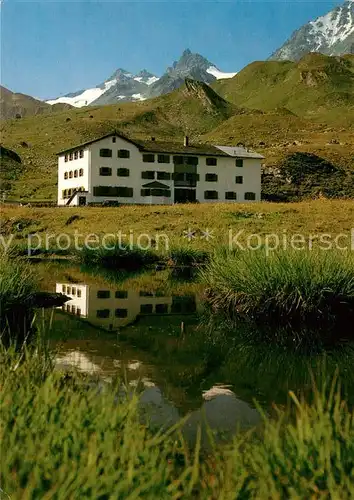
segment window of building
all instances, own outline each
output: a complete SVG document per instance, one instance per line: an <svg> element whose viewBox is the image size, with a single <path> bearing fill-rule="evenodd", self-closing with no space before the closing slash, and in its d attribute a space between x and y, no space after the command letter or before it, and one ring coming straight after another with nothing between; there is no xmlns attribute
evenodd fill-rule
<svg viewBox="0 0 354 500"><path fill-rule="evenodd" d="M245 192L244 198L246 199L244 200L252 200L252 201L256 200L256 194L253 192Z"/></svg>
<svg viewBox="0 0 354 500"><path fill-rule="evenodd" d="M119 149L118 152L118 158L130 158L130 151L125 149Z"/></svg>
<svg viewBox="0 0 354 500"><path fill-rule="evenodd" d="M242 168L243 166L243 159L236 159L236 167L238 167Z"/></svg>
<svg viewBox="0 0 354 500"><path fill-rule="evenodd" d="M70 314L71 310L71 305L67 305L67 312L69 312Z"/></svg>
<svg viewBox="0 0 354 500"><path fill-rule="evenodd" d="M121 186L94 186L93 189L93 194L94 196L103 197L133 197L133 188Z"/></svg>
<svg viewBox="0 0 354 500"><path fill-rule="evenodd" d="M153 171L143 171L141 175L142 179L154 179L155 175L155 172Z"/></svg>
<svg viewBox="0 0 354 500"><path fill-rule="evenodd" d="M72 295L76 295L76 287L72 287Z"/></svg>
<svg viewBox="0 0 354 500"><path fill-rule="evenodd" d="M115 317L120 318L126 318L128 315L128 310L126 309L117 308L115 311Z"/></svg>
<svg viewBox="0 0 354 500"><path fill-rule="evenodd" d="M66 291L66 286L64 285L62 285L62 293L65 293Z"/></svg>
<svg viewBox="0 0 354 500"><path fill-rule="evenodd" d="M110 314L110 310L108 309L100 309L102 310L97 310L96 314L97 318L102 318L100 319L109 318Z"/></svg>
<svg viewBox="0 0 354 500"><path fill-rule="evenodd" d="M160 180L170 180L171 178L171 174L168 172L157 172L157 179Z"/></svg>
<svg viewBox="0 0 354 500"><path fill-rule="evenodd" d="M73 160L73 155L72 151L69 155L69 159L70 161Z"/></svg>
<svg viewBox="0 0 354 500"><path fill-rule="evenodd" d="M217 159L215 158L206 158L206 165L209 166L216 166L217 164Z"/></svg>
<svg viewBox="0 0 354 500"><path fill-rule="evenodd" d="M130 173L129 175L129 169L127 168L118 168L117 171L117 176L124 177L129 177Z"/></svg>
<svg viewBox="0 0 354 500"><path fill-rule="evenodd" d="M81 316L81 308L77 307L76 314L77 316Z"/></svg>
<svg viewBox="0 0 354 500"><path fill-rule="evenodd" d="M112 174L112 169L109 167L100 167L99 171L99 175L102 176L111 176Z"/></svg>
<svg viewBox="0 0 354 500"><path fill-rule="evenodd" d="M80 150L79 153L79 157L82 158L84 157L84 150Z"/></svg>
<svg viewBox="0 0 354 500"><path fill-rule="evenodd" d="M66 292L67 294L71 294L71 287L67 286L67 291Z"/></svg>
<svg viewBox="0 0 354 500"><path fill-rule="evenodd" d="M69 198L72 194L72 189L71 188L67 190L67 195Z"/></svg>
<svg viewBox="0 0 354 500"><path fill-rule="evenodd" d="M236 176L235 180L236 184L243 184L243 176Z"/></svg>
<svg viewBox="0 0 354 500"><path fill-rule="evenodd" d="M67 190L63 190L62 193L62 197L64 200L67 196Z"/></svg>
<svg viewBox="0 0 354 500"><path fill-rule="evenodd" d="M143 314L151 314L153 311L153 305L151 304L141 304L140 309L140 313Z"/></svg>
<svg viewBox="0 0 354 500"><path fill-rule="evenodd" d="M77 160L78 158L78 151L75 151L74 154L74 159Z"/></svg>
<svg viewBox="0 0 354 500"><path fill-rule="evenodd" d="M98 290L97 293L97 298L102 299L106 299L110 298L110 291L108 290Z"/></svg>
<svg viewBox="0 0 354 500"><path fill-rule="evenodd" d="M188 165L198 165L198 157L185 157L185 163Z"/></svg>
<svg viewBox="0 0 354 500"><path fill-rule="evenodd" d="M237 199L237 195L236 192L226 192L225 195L225 199L228 200L235 200Z"/></svg>
<svg viewBox="0 0 354 500"><path fill-rule="evenodd" d="M116 143L116 137L112 137L112 142L115 143Z"/></svg>
<svg viewBox="0 0 354 500"><path fill-rule="evenodd" d="M218 180L218 175L214 173L207 173L205 176L205 181L210 182L217 182Z"/></svg>
<svg viewBox="0 0 354 500"><path fill-rule="evenodd" d="M216 191L205 191L204 194L204 198L207 199L218 199L218 192Z"/></svg>
<svg viewBox="0 0 354 500"><path fill-rule="evenodd" d="M84 175L84 171L81 167L81 169L79 169L79 175L80 177Z"/></svg>
<svg viewBox="0 0 354 500"><path fill-rule="evenodd" d="M122 299L127 299L128 297L128 291L123 290L119 290L115 292L115 298Z"/></svg>
<svg viewBox="0 0 354 500"><path fill-rule="evenodd" d="M76 314L76 306L73 305L71 311L73 314Z"/></svg>
<svg viewBox="0 0 354 500"><path fill-rule="evenodd" d="M152 297L155 295L151 292L149 292L144 290L140 290L139 292L139 296L142 297Z"/></svg>
<svg viewBox="0 0 354 500"><path fill-rule="evenodd" d="M79 288L77 291L77 297L80 298L81 298L81 291Z"/></svg>
<svg viewBox="0 0 354 500"><path fill-rule="evenodd" d="M78 176L78 170L75 170L74 173L74 177L77 178Z"/></svg>
<svg viewBox="0 0 354 500"><path fill-rule="evenodd" d="M173 156L173 163L176 165L180 165L184 163L184 157L182 156Z"/></svg>
<svg viewBox="0 0 354 500"><path fill-rule="evenodd" d="M64 179L68 179L68 172L65 172L64 175Z"/></svg>
<svg viewBox="0 0 354 500"><path fill-rule="evenodd" d="M147 162L151 163L155 162L155 155L153 154L143 154L143 162Z"/></svg>
<svg viewBox="0 0 354 500"><path fill-rule="evenodd" d="M73 176L73 171L70 171L69 174L69 178L72 178Z"/></svg>
<svg viewBox="0 0 354 500"><path fill-rule="evenodd" d="M65 154L65 162L68 162L68 156L69 155Z"/></svg>
<svg viewBox="0 0 354 500"><path fill-rule="evenodd" d="M100 151L100 157L112 157L112 150L107 148L101 148Z"/></svg>
<svg viewBox="0 0 354 500"><path fill-rule="evenodd" d="M143 197L150 196L169 197L171 196L171 191L167 189L154 188L150 189L148 188L145 188L141 189L141 196Z"/></svg>
<svg viewBox="0 0 354 500"><path fill-rule="evenodd" d="M156 306L155 310L157 314L164 314L168 313L168 304L156 304Z"/></svg>
<svg viewBox="0 0 354 500"><path fill-rule="evenodd" d="M158 163L170 163L170 156L165 154L159 154L158 157Z"/></svg>

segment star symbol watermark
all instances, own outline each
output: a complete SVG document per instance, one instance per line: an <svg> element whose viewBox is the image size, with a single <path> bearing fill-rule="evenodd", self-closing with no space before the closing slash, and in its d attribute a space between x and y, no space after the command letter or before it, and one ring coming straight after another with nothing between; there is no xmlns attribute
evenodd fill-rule
<svg viewBox="0 0 354 500"><path fill-rule="evenodd" d="M209 230L209 228L207 228L203 231L201 231L201 239L206 239L204 240L208 241L214 238L214 234L213 236L214 231L213 230Z"/></svg>
<svg viewBox="0 0 354 500"><path fill-rule="evenodd" d="M191 241L196 238L196 232L190 229L189 227L187 231L183 231L184 235L183 237L188 240Z"/></svg>

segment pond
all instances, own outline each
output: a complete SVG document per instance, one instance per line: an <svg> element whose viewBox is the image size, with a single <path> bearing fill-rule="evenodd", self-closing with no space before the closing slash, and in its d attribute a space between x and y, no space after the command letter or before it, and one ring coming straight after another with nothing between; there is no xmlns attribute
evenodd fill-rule
<svg viewBox="0 0 354 500"><path fill-rule="evenodd" d="M142 403L150 408L150 419L158 425L169 425L189 414L186 426L188 437L194 438L198 424L206 421L210 427L221 433L233 432L237 428L253 426L261 420L258 404L262 406L266 413L271 413L274 405L287 405L289 389L297 393L311 394L314 382L320 385L323 379L331 380L338 369L349 403L354 400L354 346L349 343L336 350L309 355L289 352L274 345L252 345L244 341L237 341L237 334L208 314L203 299L203 289L196 282L173 279L167 270L125 277L118 280L109 274L91 273L69 264L57 263L36 263L36 267L43 291L63 293L71 298L64 306L38 314L38 321L43 321L49 333L50 347L55 353L56 365L61 369L75 368L81 372L93 375L106 384L118 376L131 390L140 389Z"/></svg>

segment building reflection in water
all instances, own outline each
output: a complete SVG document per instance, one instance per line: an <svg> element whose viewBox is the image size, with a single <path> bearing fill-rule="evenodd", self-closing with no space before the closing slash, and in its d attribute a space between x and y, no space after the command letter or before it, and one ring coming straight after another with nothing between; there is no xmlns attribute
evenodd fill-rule
<svg viewBox="0 0 354 500"><path fill-rule="evenodd" d="M120 289L116 286L105 286L65 283L56 283L56 292L66 294L71 299L61 309L70 314L87 319L90 323L110 331L116 330L133 322L138 316L161 315L184 315L193 314L197 311L198 305L197 297L193 295L184 296L168 295L161 291L148 292L143 290L128 289L128 290Z"/></svg>

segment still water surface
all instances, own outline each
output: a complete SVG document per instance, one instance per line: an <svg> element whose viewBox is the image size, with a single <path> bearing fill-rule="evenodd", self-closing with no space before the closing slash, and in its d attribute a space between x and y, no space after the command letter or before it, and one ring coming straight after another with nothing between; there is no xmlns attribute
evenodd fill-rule
<svg viewBox="0 0 354 500"><path fill-rule="evenodd" d="M141 390L141 402L150 407L150 419L158 425L168 425L176 422L185 415L189 415L186 426L188 437L194 438L199 423L207 421L210 427L223 433L233 432L237 428L245 428L257 424L261 418L256 404L261 404L268 413L275 404L286 405L289 389L299 392L310 392L313 385L310 369L317 380L332 376L338 367L350 400L354 395L354 350L349 344L344 350L308 357L288 353L271 346L250 346L233 342L232 338L221 346L210 340L210 330L205 322L203 290L194 283L172 281L167 271L117 280L111 276L93 275L70 265L36 263L43 290L63 293L71 299L62 307L46 314L53 314L50 330L50 344L56 355L56 363L60 369L76 369L82 372L94 375L107 382L117 377L121 378L127 387ZM204 341L207 330L208 344Z"/></svg>

